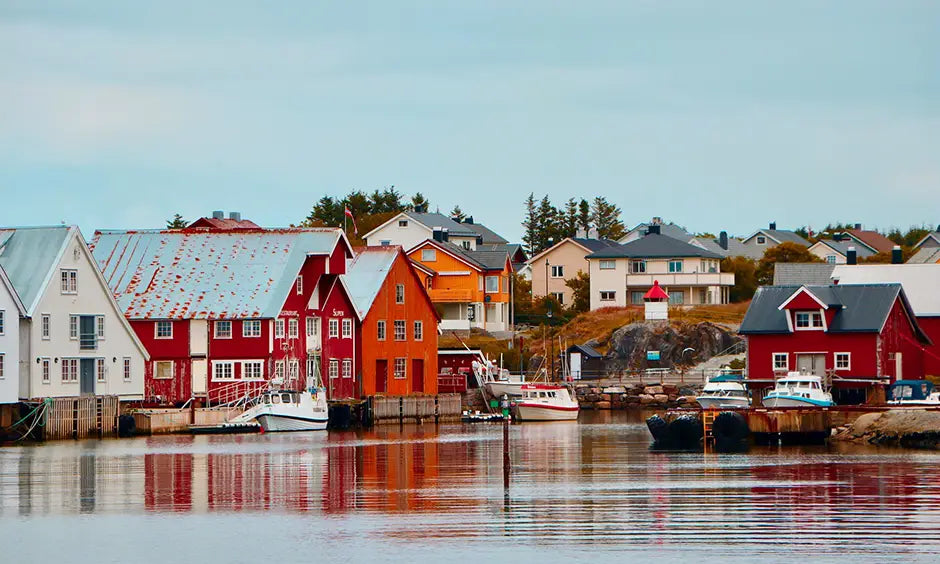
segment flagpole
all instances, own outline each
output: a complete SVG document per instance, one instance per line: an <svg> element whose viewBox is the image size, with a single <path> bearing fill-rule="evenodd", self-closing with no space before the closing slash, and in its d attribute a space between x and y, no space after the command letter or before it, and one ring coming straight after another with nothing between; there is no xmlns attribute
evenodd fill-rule
<svg viewBox="0 0 940 564"><path fill-rule="evenodd" d="M347 205L344 199L343 203L342 201L344 207L343 216L343 230L345 235L347 231L347 225L346 220L347 216L346 213Z"/></svg>

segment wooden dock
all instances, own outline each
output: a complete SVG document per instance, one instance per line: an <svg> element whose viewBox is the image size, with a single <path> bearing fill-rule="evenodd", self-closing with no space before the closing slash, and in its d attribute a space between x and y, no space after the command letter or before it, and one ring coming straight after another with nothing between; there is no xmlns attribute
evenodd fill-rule
<svg viewBox="0 0 940 564"><path fill-rule="evenodd" d="M83 396L74 397L48 398L44 420L42 439L47 440L78 439L94 437L116 436L118 429L118 419L120 412L118 396Z"/></svg>
<svg viewBox="0 0 940 564"><path fill-rule="evenodd" d="M462 415L461 398L459 394L440 394L435 396L429 395L397 396L372 396L368 398L369 410L371 417L371 422L376 425L383 424L407 422L432 422L459 421Z"/></svg>

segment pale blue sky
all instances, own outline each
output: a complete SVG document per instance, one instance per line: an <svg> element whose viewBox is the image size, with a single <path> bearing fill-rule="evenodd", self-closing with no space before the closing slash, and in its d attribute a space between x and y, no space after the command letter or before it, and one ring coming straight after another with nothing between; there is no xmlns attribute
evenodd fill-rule
<svg viewBox="0 0 940 564"><path fill-rule="evenodd" d="M455 204L511 239L521 236L522 200L531 191L555 200L602 195L621 206L628 225L659 215L695 230L746 234L774 219L782 228L840 220L881 227L940 222L940 2L783 2L651 1L569 2L248 2L55 2L4 0L0 12L0 225L78 223L88 236L96 228L158 227L177 210L190 219L217 209L235 210L265 226L299 221L318 197L394 185L404 193L422 192L445 212Z"/></svg>

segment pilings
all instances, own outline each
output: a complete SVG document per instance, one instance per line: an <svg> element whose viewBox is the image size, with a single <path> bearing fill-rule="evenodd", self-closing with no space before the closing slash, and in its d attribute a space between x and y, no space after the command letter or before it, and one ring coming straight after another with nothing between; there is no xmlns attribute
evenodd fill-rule
<svg viewBox="0 0 940 564"><path fill-rule="evenodd" d="M119 410L119 400L117 396L84 396L80 397L47 398L42 437L46 440L77 439L117 435Z"/></svg>
<svg viewBox="0 0 940 564"><path fill-rule="evenodd" d="M435 396L427 395L405 396L372 396L368 398L370 417L371 422L376 425L392 423L438 421L438 422L459 421L462 413L461 400L460 394L440 394Z"/></svg>

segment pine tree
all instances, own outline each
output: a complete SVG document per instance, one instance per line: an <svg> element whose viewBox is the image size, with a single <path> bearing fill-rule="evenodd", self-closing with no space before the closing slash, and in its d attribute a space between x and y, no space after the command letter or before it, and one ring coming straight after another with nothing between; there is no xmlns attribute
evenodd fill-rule
<svg viewBox="0 0 940 564"><path fill-rule="evenodd" d="M411 209L420 213L426 213L429 209L429 202L422 193L418 192L411 198L410 209Z"/></svg>
<svg viewBox="0 0 940 564"><path fill-rule="evenodd" d="M619 207L606 201L604 197L596 197L593 202L591 211L592 213L591 219L598 232L598 237L616 240L622 237L625 233L625 229L620 217L621 211Z"/></svg>
<svg viewBox="0 0 940 564"><path fill-rule="evenodd" d="M529 194L525 201L525 218L522 224L524 231L522 239L524 245L529 256L534 256L538 251L538 234L539 224L535 201L533 192Z"/></svg>
<svg viewBox="0 0 940 564"><path fill-rule="evenodd" d="M187 227L188 223L179 213L175 213L172 219L166 221L167 229L181 229Z"/></svg>
<svg viewBox="0 0 940 564"><path fill-rule="evenodd" d="M586 232L589 230L591 221L590 206L587 200L582 198L578 205L578 226Z"/></svg>
<svg viewBox="0 0 940 564"><path fill-rule="evenodd" d="M336 226L342 224L342 215L343 211L340 203L330 196L323 196L314 206L310 213L300 225L304 227L323 226Z"/></svg>
<svg viewBox="0 0 940 564"><path fill-rule="evenodd" d="M460 209L459 205L455 205L455 206L450 213L450 217L454 219L459 222L463 220L466 216L462 210Z"/></svg>
<svg viewBox="0 0 940 564"><path fill-rule="evenodd" d="M537 209L538 251L546 249L558 242L560 233L559 219L560 213L552 204L548 196L546 194L540 202Z"/></svg>
<svg viewBox="0 0 940 564"><path fill-rule="evenodd" d="M559 234L560 239L563 239L567 237L574 237L577 233L579 220L578 217L578 203L574 198L570 198L565 205L563 223L563 230Z"/></svg>

